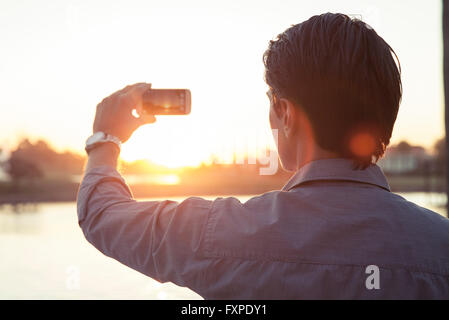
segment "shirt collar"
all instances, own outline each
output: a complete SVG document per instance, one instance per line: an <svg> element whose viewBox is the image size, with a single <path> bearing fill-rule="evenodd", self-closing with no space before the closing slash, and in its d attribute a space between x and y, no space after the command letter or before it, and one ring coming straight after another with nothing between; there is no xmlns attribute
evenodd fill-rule
<svg viewBox="0 0 449 320"><path fill-rule="evenodd" d="M322 159L313 161L306 164L299 169L282 188L283 191L288 191L303 183L311 181L328 180L351 181L374 185L390 191L389 185L380 167L375 164L371 165L365 169L361 170L353 169L353 161L348 159L338 158L332 159Z"/></svg>

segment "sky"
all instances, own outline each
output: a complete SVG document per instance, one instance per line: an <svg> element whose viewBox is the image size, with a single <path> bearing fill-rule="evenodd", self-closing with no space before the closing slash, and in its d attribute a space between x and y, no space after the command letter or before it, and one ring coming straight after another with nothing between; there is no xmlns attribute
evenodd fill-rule
<svg viewBox="0 0 449 320"><path fill-rule="evenodd" d="M300 1L231 0L223 1L87 1L47 0L35 1L3 0L0 4L0 92L0 147L13 148L22 137L48 140L56 149L83 152L85 139L91 134L95 108L103 98L129 84L140 82L151 82L154 88L189 88L192 93L192 113L187 116L160 116L156 123L140 128L123 147L122 156L125 160L146 159L171 166L196 165L211 158L212 153L222 159L231 157L233 152L256 153L268 146L274 148L268 121L269 102L266 96L267 87L263 79L262 55L270 40L290 26L323 12L340 12L357 16L372 26L396 51L402 65L403 98L391 143L403 140L429 147L444 135L442 59L441 1L334 1L330 0Z"/></svg>

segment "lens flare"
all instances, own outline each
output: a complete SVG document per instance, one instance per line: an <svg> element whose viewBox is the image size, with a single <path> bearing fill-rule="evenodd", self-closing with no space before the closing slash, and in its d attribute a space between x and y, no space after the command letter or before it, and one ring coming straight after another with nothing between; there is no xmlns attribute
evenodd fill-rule
<svg viewBox="0 0 449 320"><path fill-rule="evenodd" d="M372 154L375 150L376 145L375 140L372 135L371 135L367 133L357 133L351 138L349 147L350 147L351 152L355 155L359 157L366 157Z"/></svg>

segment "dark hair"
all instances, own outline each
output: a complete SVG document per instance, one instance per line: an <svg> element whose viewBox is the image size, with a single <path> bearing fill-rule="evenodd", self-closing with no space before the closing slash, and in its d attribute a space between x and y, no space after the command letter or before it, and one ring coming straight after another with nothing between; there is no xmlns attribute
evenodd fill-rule
<svg viewBox="0 0 449 320"><path fill-rule="evenodd" d="M265 68L265 79L271 90L274 98L285 97L301 107L311 122L317 144L324 149L334 152L344 157L353 159L356 167L363 168L378 160L384 153L386 147L389 143L396 118L402 94L401 73L399 61L393 50L370 26L358 19L352 19L346 15L328 13L311 17L306 21L292 26L271 41L263 57ZM359 153L351 147L353 138L361 134L370 137L370 141L359 139L358 143L365 144L371 142L372 147L365 147L365 153Z"/></svg>

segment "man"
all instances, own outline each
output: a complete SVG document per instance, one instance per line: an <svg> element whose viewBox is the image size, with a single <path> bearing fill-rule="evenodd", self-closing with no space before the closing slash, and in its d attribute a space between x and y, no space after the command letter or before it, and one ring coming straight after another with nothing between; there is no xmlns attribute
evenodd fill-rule
<svg viewBox="0 0 449 320"><path fill-rule="evenodd" d="M344 15L327 13L291 27L272 41L264 55L265 77L269 88L271 128L278 130L277 148L283 168L297 172L282 190L267 193L243 203L232 197L209 201L193 196L180 203L169 201L135 201L124 180L116 170L119 149L113 139L126 141L141 124L154 122L154 117L134 117L130 111L139 108L142 93L151 87L147 84L135 84L113 94L98 105L93 131L103 137L87 144L88 162L78 196L79 223L88 241L106 255L157 280L188 287L205 298L220 299L289 299L312 298L326 299L427 298L449 298L449 220L429 210L418 206L391 192L383 173L375 163L383 154L390 140L402 93L399 64L392 49L370 26Z"/></svg>

